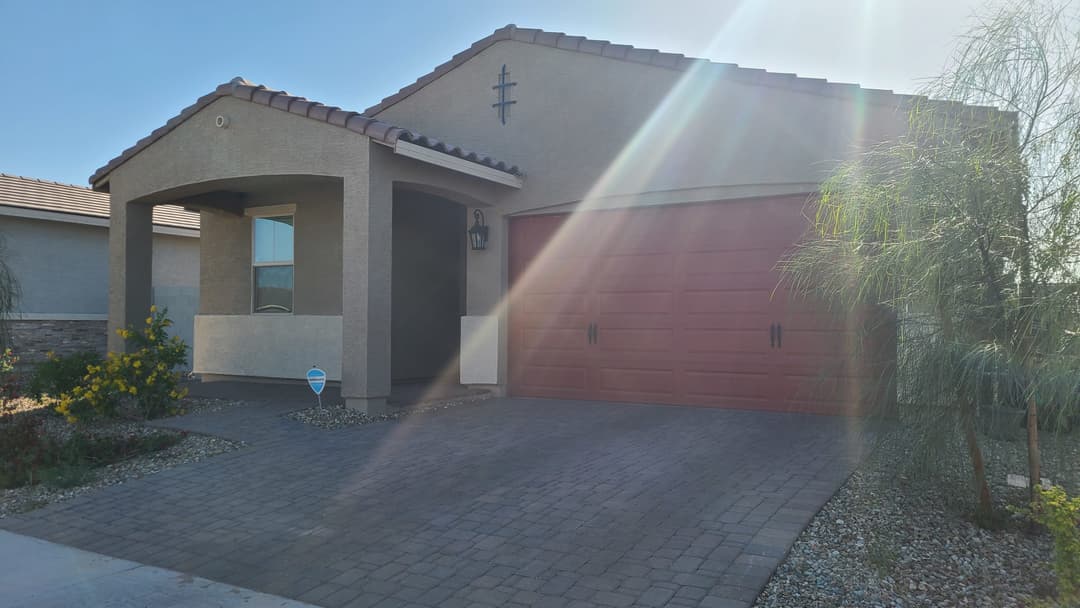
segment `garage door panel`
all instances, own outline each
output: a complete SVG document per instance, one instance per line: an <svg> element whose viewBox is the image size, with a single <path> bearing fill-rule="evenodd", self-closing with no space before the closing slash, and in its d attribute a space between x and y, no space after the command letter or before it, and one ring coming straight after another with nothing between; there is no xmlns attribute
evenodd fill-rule
<svg viewBox="0 0 1080 608"><path fill-rule="evenodd" d="M672 273L675 269L678 258L675 254L669 252L646 254L633 254L617 255L607 250L596 262L593 267L597 279L602 280L613 277L632 276L663 276Z"/></svg>
<svg viewBox="0 0 1080 608"><path fill-rule="evenodd" d="M602 292L595 295L591 303L596 314L617 313L672 313L674 296L671 292L641 291L628 291L618 293Z"/></svg>
<svg viewBox="0 0 1080 608"><path fill-rule="evenodd" d="M741 218L715 219L706 216L691 222L685 238L685 246L682 250L694 253L729 250L744 250L765 249L775 251L791 247L795 241L786 235L769 229L767 223L759 221L749 221ZM720 214L724 210L718 210Z"/></svg>
<svg viewBox="0 0 1080 608"><path fill-rule="evenodd" d="M586 387L586 371L579 367L561 366L529 365L522 367L519 373L518 380L521 387L538 388L549 390L558 389L584 391Z"/></svg>
<svg viewBox="0 0 1080 608"><path fill-rule="evenodd" d="M636 393L657 396L662 398L671 396L675 389L673 370L641 369L618 367L601 367L596 370L595 375L596 382L595 386L596 390L611 393Z"/></svg>
<svg viewBox="0 0 1080 608"><path fill-rule="evenodd" d="M766 304L771 300L776 281L772 278L759 273L747 272L717 272L715 273L702 273L688 274L681 278L679 286L681 291L694 293L756 292L755 297L759 298L759 303Z"/></svg>
<svg viewBox="0 0 1080 608"><path fill-rule="evenodd" d="M578 213L571 219L511 220L511 279L516 285L528 267L530 279L510 305L511 393L541 396L590 398L634 402L671 403L793 411L848 412L871 375L881 375L882 364L859 363L862 333L855 331L864 315L838 319L819 303L794 297L775 266L797 242L807 225L804 194L790 197ZM782 344L770 343L770 325L783 327ZM884 329L876 340L887 346L895 342ZM599 329L593 344L586 330L594 322ZM531 259L544 250L540 263ZM523 232L525 245L517 244Z"/></svg>
<svg viewBox="0 0 1080 608"><path fill-rule="evenodd" d="M768 352L722 352L713 351L697 353L683 353L678 356L678 368L686 370L694 370L704 372L742 373L759 373L770 369L769 365L771 358Z"/></svg>
<svg viewBox="0 0 1080 608"><path fill-rule="evenodd" d="M683 390L688 396L722 399L729 397L752 398L758 398L769 393L769 374L759 372L755 373L720 371L689 370L683 373Z"/></svg>
<svg viewBox="0 0 1080 608"><path fill-rule="evenodd" d="M607 255L644 254L663 254L677 251L682 228L677 221L669 221L671 216L662 209L639 209L606 212L602 227L594 231L592 238L593 242L603 242L603 253Z"/></svg>
<svg viewBox="0 0 1080 608"><path fill-rule="evenodd" d="M551 293L545 294L523 293L514 295L512 303L517 314L585 314L587 311L586 296L574 293Z"/></svg>
<svg viewBox="0 0 1080 608"><path fill-rule="evenodd" d="M754 312L726 313L706 313L684 314L681 326L688 334L698 330L725 330L729 329L736 330L757 331L767 338L769 325L774 321L767 311L762 310Z"/></svg>
<svg viewBox="0 0 1080 608"><path fill-rule="evenodd" d="M664 328L650 329L636 328L632 329L602 326L598 331L598 341L594 348L600 351L646 352L650 353L665 352L670 352L673 345L673 330Z"/></svg>
<svg viewBox="0 0 1080 608"><path fill-rule="evenodd" d="M608 330L621 329L660 329L671 330L673 326L673 314L668 312L648 313L637 313L607 312L594 315L591 319L597 322L599 331L603 332L606 337Z"/></svg>
<svg viewBox="0 0 1080 608"><path fill-rule="evenodd" d="M569 329L546 327L525 329L521 334L522 345L526 348L536 350L584 351L585 346L583 342L583 331L579 329Z"/></svg>
<svg viewBox="0 0 1080 608"><path fill-rule="evenodd" d="M682 292L682 310L690 315L702 313L759 313L765 310L769 304L769 289L737 289L704 291L688 289Z"/></svg>
<svg viewBox="0 0 1080 608"><path fill-rule="evenodd" d="M526 294L579 294L591 281L590 275L586 260L576 258L572 259L556 261L549 264L539 264L529 269L521 286L520 291Z"/></svg>
<svg viewBox="0 0 1080 608"><path fill-rule="evenodd" d="M753 249L742 249L711 251L688 252L682 255L682 263L686 273L691 274L719 274L724 272L759 273L772 273L776 264L775 249L767 249L755 248Z"/></svg>
<svg viewBox="0 0 1080 608"><path fill-rule="evenodd" d="M691 332L686 332L683 337L686 353L738 353L765 352L770 349L767 330L751 329L698 329Z"/></svg>

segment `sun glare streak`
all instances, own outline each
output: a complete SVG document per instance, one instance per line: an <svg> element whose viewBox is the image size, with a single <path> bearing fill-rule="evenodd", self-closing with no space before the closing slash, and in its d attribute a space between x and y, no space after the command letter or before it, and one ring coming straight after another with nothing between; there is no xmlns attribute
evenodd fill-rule
<svg viewBox="0 0 1080 608"><path fill-rule="evenodd" d="M723 66L701 60L685 71L623 147L558 229L516 281L486 315L487 319L479 332L461 345L460 354L445 366L422 399L434 398L442 387L457 384L461 358L481 349L482 335L496 333L504 320L508 322L511 303L519 300L522 292L537 280L537 270L570 240L577 237L574 229L580 222L583 213L606 208L608 199L613 196L648 192L657 189L653 180L670 160L671 154L688 134L689 127L699 121L706 104L716 102L716 88L724 82ZM731 127L713 151L712 163L725 163L734 155L750 122L749 117L758 109L751 103L744 103L731 118ZM405 418L386 436L363 467L355 472L354 476L365 476L371 468L399 455L397 451L401 439L409 435L416 425ZM744 25L753 3L742 1L700 55L708 57ZM853 113L855 141L862 142L864 109L860 98ZM869 1L863 5L864 33L872 16L872 8ZM609 239L618 235L618 230L609 230L600 239ZM510 336L501 336L499 349L504 349ZM871 41L864 37L862 44L869 45Z"/></svg>
<svg viewBox="0 0 1080 608"><path fill-rule="evenodd" d="M702 108L721 77L718 73L723 67L702 60L685 71L599 177L552 238L535 257L530 266L487 315L488 319L478 335L496 333L501 319L508 319L509 305L525 287L536 280L534 269L543 266L543 261L572 238L580 213L604 208L605 199L614 195L647 191L647 185L666 160L671 151L685 134L688 126L698 119ZM709 57L725 38L727 33L744 20L749 2L740 2L733 14L711 40L702 56ZM444 368L434 387L455 381L453 376L459 368L461 355ZM467 354L479 348L479 339L475 338L461 345L461 352ZM746 124L746 120L735 120L737 127ZM735 151L729 147L725 151L730 154ZM717 162L725 160L718 157Z"/></svg>

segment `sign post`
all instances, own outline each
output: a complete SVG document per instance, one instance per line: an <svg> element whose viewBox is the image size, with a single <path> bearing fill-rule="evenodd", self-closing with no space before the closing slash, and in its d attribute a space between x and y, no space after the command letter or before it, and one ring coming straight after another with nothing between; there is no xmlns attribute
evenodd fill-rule
<svg viewBox="0 0 1080 608"><path fill-rule="evenodd" d="M321 408L321 395L326 383L326 373L315 365L307 372L306 377L309 385L317 397L318 403L318 407Z"/></svg>

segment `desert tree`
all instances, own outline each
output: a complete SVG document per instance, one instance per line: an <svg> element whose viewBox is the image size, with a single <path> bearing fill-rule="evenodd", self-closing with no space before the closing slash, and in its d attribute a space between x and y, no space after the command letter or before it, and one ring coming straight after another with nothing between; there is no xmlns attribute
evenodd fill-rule
<svg viewBox="0 0 1080 608"><path fill-rule="evenodd" d="M797 291L822 297L843 314L870 305L892 309L898 324L899 345L896 354L900 396L895 416L915 431L920 455L929 460L954 438L960 438L970 457L979 517L991 514L992 499L978 433L980 418L1006 407L1025 411L1032 487L1040 480L1039 420L1056 424L1078 410L1080 351L1078 347L1078 276L1080 257L1080 104L1080 29L1067 7L1025 2L993 9L960 38L947 68L905 104L909 126L902 138L878 145L836 170L813 203L813 233L782 265Z"/></svg>

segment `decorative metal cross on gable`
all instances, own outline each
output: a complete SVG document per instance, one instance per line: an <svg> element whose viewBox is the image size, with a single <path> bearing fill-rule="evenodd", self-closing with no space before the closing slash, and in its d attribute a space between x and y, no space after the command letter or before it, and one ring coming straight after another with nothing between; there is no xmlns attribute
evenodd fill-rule
<svg viewBox="0 0 1080 608"><path fill-rule="evenodd" d="M491 106L497 108L501 122L505 125L508 112L508 106L516 103L516 100L509 100L509 89L517 84L516 82L507 82L507 78L509 73L504 63L499 74L499 82L491 88L497 91L498 97L498 101Z"/></svg>

